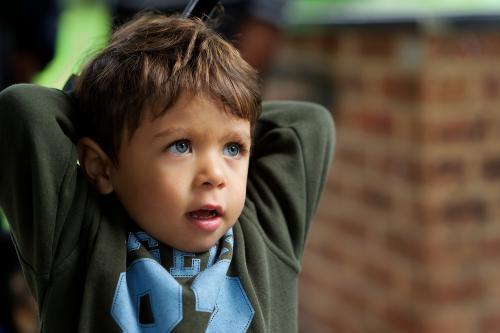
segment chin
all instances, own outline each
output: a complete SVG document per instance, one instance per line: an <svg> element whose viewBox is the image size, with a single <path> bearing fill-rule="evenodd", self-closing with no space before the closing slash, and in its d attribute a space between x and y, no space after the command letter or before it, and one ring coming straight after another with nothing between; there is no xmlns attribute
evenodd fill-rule
<svg viewBox="0 0 500 333"><path fill-rule="evenodd" d="M215 243L208 246L201 245L197 246L192 246L183 248L183 247L178 248L176 249L180 250L184 252L201 253L207 252Z"/></svg>
<svg viewBox="0 0 500 333"><path fill-rule="evenodd" d="M208 240L189 244L188 246L183 246L177 247L177 249L186 252L191 252L200 253L208 251L211 247L215 245L219 239L218 237L215 241Z"/></svg>

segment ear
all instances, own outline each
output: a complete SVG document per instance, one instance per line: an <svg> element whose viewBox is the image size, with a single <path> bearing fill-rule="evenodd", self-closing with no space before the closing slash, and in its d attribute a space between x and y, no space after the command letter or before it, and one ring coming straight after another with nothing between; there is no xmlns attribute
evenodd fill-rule
<svg viewBox="0 0 500 333"><path fill-rule="evenodd" d="M113 186L111 180L111 169L113 166L111 159L107 155L95 141L87 137L83 137L78 141L77 146L80 164L84 171L89 181L95 186L99 193L106 194L113 192Z"/></svg>

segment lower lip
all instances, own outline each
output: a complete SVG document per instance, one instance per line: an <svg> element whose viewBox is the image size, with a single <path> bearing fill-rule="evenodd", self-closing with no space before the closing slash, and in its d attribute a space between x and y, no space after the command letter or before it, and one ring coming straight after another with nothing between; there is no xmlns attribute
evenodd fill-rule
<svg viewBox="0 0 500 333"><path fill-rule="evenodd" d="M187 216L188 220L195 226L200 229L204 231L211 232L217 230L221 223L221 221L220 217L216 217L209 219L198 219L191 216Z"/></svg>

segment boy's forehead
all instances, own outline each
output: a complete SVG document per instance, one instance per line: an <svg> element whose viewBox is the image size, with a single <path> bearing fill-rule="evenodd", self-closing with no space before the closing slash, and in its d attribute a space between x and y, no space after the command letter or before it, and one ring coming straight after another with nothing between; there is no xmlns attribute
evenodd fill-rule
<svg viewBox="0 0 500 333"><path fill-rule="evenodd" d="M188 91L183 91L173 104L167 108L159 109L152 108L147 111L151 122L161 121L165 117L166 121L179 120L187 124L199 122L203 122L206 111L211 111L211 116L215 115L218 117L224 118L224 123L250 123L250 120L242 117L228 106L223 103L221 99L215 98L206 93L201 93L195 94Z"/></svg>
<svg viewBox="0 0 500 333"><path fill-rule="evenodd" d="M155 138L183 134L193 134L204 131L208 128L221 134L230 135L237 135L250 138L250 120L238 116L220 102L204 95L186 95L180 97L171 107L161 110L145 110L146 113L139 125L137 131Z"/></svg>
<svg viewBox="0 0 500 333"><path fill-rule="evenodd" d="M189 90L182 90L180 93L165 100L159 99L145 107L142 111L142 117L151 121L153 121L173 111L180 111L178 112L195 110L198 108L202 108L209 104L213 105L221 111L230 114L232 113L224 104L221 98L214 97L207 92L193 92Z"/></svg>

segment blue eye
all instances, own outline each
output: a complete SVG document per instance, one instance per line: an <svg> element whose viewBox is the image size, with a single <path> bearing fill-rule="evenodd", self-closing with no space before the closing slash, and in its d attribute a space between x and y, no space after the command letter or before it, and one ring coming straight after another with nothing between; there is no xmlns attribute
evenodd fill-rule
<svg viewBox="0 0 500 333"><path fill-rule="evenodd" d="M241 146L235 143L230 143L225 146L224 149L223 153L228 156L232 157L236 157L240 155L241 151Z"/></svg>
<svg viewBox="0 0 500 333"><path fill-rule="evenodd" d="M180 140L171 144L167 149L167 151L176 155L183 155L188 153L191 151L191 147L189 141L187 140Z"/></svg>

